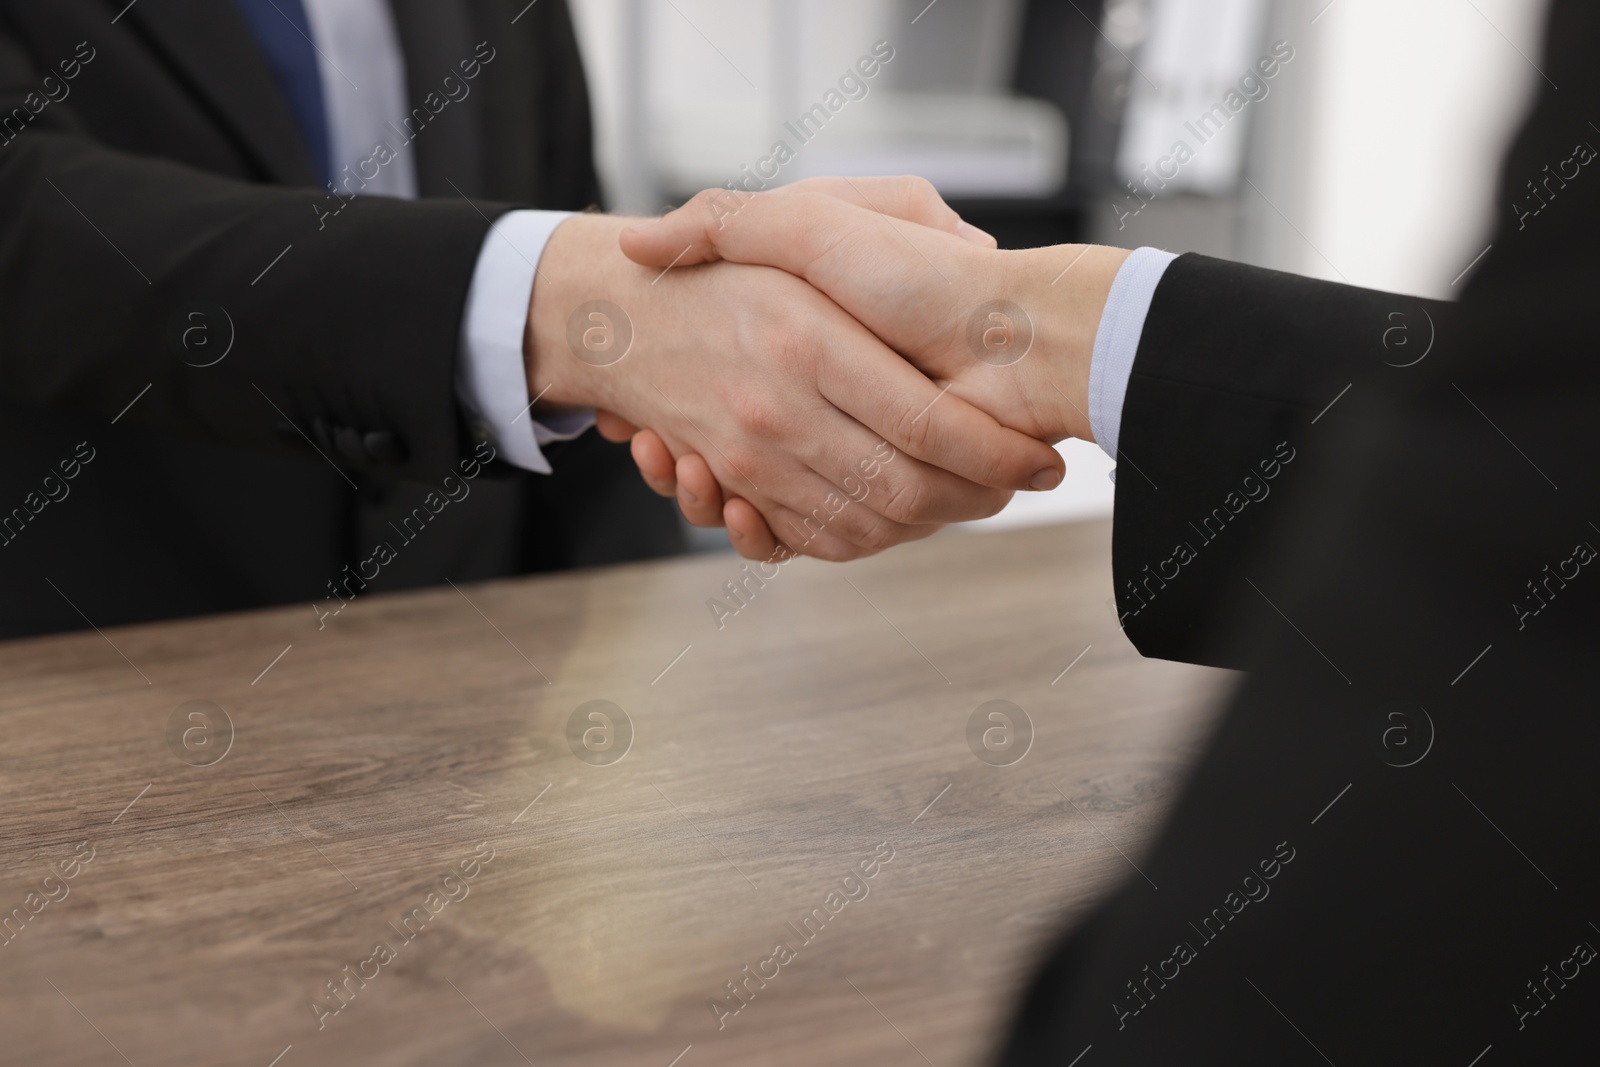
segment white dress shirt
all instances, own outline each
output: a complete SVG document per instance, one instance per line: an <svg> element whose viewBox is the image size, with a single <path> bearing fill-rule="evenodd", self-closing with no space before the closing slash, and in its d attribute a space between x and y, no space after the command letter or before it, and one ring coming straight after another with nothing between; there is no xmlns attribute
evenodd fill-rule
<svg viewBox="0 0 1600 1067"><path fill-rule="evenodd" d="M1127 388L1146 318L1157 286L1175 255L1145 246L1131 253L1114 279L1097 330L1090 368L1088 415L1094 439L1113 460L1117 459L1121 417Z"/></svg>
<svg viewBox="0 0 1600 1067"><path fill-rule="evenodd" d="M501 458L539 474L552 471L540 445L577 437L593 423L592 414L579 413L555 419L533 420L523 359L523 337L537 267L552 232L572 213L524 210L505 213L492 226L481 249L466 299L456 378L457 398L482 420ZM394 131L408 113L403 51L387 0L303 0L317 52L329 130L331 171L369 159L380 140L397 151L362 194L416 198L416 166L411 146L399 147ZM1173 255L1143 247L1130 256L1115 278L1097 332L1091 367L1088 417L1097 443L1115 460L1123 402L1151 298Z"/></svg>

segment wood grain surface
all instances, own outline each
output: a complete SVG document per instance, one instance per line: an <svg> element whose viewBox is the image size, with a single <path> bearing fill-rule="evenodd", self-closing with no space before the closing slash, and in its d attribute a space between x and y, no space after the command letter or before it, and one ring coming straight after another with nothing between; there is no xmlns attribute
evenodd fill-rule
<svg viewBox="0 0 1600 1067"><path fill-rule="evenodd" d="M0 1061L19 1064L434 1065L982 1064L991 1059L1018 991L1058 930L1115 883L1142 878L1134 866L1203 740L1227 674L1139 659L1110 613L1109 524L1093 523L990 534L950 533L848 566L791 562L718 627L706 602L741 577L742 561L728 555L358 599L320 625L309 605L0 644L0 938ZM978 710L997 699L1024 709L1010 727ZM587 718L597 699L616 705L608 720Z"/></svg>

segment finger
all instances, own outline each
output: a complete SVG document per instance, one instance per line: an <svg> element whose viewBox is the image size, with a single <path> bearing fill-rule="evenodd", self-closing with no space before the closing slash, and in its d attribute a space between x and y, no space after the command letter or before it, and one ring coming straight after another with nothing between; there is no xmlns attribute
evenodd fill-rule
<svg viewBox="0 0 1600 1067"><path fill-rule="evenodd" d="M839 481L861 505L896 523L907 525L944 524L987 518L999 512L1011 499L1013 491L979 484L890 448L868 432L878 449L864 462L857 460ZM889 456L889 462L883 462L881 456Z"/></svg>
<svg viewBox="0 0 1600 1067"><path fill-rule="evenodd" d="M995 248L999 245L994 237L966 221L944 201L931 182L916 176L893 177L820 177L802 180L782 189L785 194L808 192L822 193L881 214L952 234L980 247Z"/></svg>
<svg viewBox="0 0 1600 1067"><path fill-rule="evenodd" d="M850 543L825 527L807 526L802 516L786 507L770 505L770 515L764 516L750 501L735 497L724 508L724 520L729 522L730 542L738 553L746 559L778 562L794 555L806 555L834 562L844 562L873 554L874 550ZM772 533L774 529L794 531L781 540ZM797 551L791 544L800 546Z"/></svg>
<svg viewBox="0 0 1600 1067"><path fill-rule="evenodd" d="M769 528L780 534L783 547L795 554L816 558L831 562L845 562L874 555L892 546L926 538L943 528L942 524L927 524L915 526L890 525L894 530L892 537L864 539L850 536L843 523L837 521L819 529L813 515L803 516L785 507L776 506L768 516ZM861 509L851 508L856 517L865 514Z"/></svg>
<svg viewBox="0 0 1600 1067"><path fill-rule="evenodd" d="M832 562L845 562L875 554L882 548L864 546L851 541L829 526L819 526L813 517L804 516L783 505L771 505L763 517L786 551Z"/></svg>
<svg viewBox="0 0 1600 1067"><path fill-rule="evenodd" d="M1065 461L1053 447L1005 426L962 399L935 387L907 364L900 365L926 387L908 381L901 383L892 381L905 376L898 367L865 369L855 378L824 385L824 395L868 427L876 427L888 443L917 459L978 485L1008 491L1049 491L1064 481ZM862 380L873 376L890 380L884 387L896 392L877 392Z"/></svg>
<svg viewBox="0 0 1600 1067"><path fill-rule="evenodd" d="M812 470L838 488L832 496L847 498L857 506L898 525L959 522L988 517L1002 509L1012 496L1012 490L978 484L942 468L924 462L888 444L882 436L851 418L832 413L811 423L814 429L798 447L798 455ZM873 536L883 536L883 531L872 531L864 524L852 522L848 509L839 516L847 524L838 531L849 540L869 547Z"/></svg>
<svg viewBox="0 0 1600 1067"><path fill-rule="evenodd" d="M821 531L871 554L913 539L918 525L939 521L945 513L968 519L998 511L1010 494L972 484L901 454L893 464L881 462L886 455L892 459L897 454L871 431L840 411L828 409L812 413L804 422L804 433L773 440L802 464L799 473L792 473L780 483L768 484L751 499L783 541L795 548ZM852 558L838 555L831 539L823 541L817 554L829 559ZM883 358L896 360L891 352Z"/></svg>
<svg viewBox="0 0 1600 1067"><path fill-rule="evenodd" d="M704 459L697 454L691 453L680 457L676 465L677 497L679 507L688 522L698 527L713 528L723 526L723 496L721 487Z"/></svg>
<svg viewBox="0 0 1600 1067"><path fill-rule="evenodd" d="M746 559L779 563L792 556L792 552L778 540L754 505L740 497L730 497L724 505L723 517L728 529L730 541L736 552Z"/></svg>
<svg viewBox="0 0 1600 1067"><path fill-rule="evenodd" d="M812 178L773 193L743 194L724 189L705 190L663 218L646 221L624 230L620 238L624 253L637 262L648 266L688 265L730 257L721 239L734 222L743 222L754 207L762 207L758 215L770 226L770 217L789 208L804 209L804 201L827 200L862 211L887 216L993 248L993 238L961 220L959 215L941 199L931 183L919 178ZM803 273L766 255L740 262L759 262ZM803 224L796 220L790 228L792 234Z"/></svg>
<svg viewBox="0 0 1600 1067"><path fill-rule="evenodd" d="M724 517L729 533L731 544L740 555L750 560L781 564L798 555L811 555L827 559L832 557L817 551L817 546L797 536L795 540L801 545L801 551L797 552L774 535L762 514L749 501L734 496L724 505ZM931 535L944 527L936 524L927 526L915 531L910 539L914 540ZM871 552L857 548L849 558L858 558Z"/></svg>
<svg viewBox="0 0 1600 1067"><path fill-rule="evenodd" d="M999 247L998 240L987 232L963 220L958 225L955 232L957 236L973 244L990 249L995 249Z"/></svg>
<svg viewBox="0 0 1600 1067"><path fill-rule="evenodd" d="M888 176L866 177L825 176L802 180L777 191L784 196L809 193L830 196L872 211L956 235L962 224L961 216L944 201L931 181L915 176Z"/></svg>
<svg viewBox="0 0 1600 1067"><path fill-rule="evenodd" d="M731 262L771 266L801 278L904 352L917 353L922 342L935 337L946 343L964 333L967 290L984 279L973 262L973 245L953 234L895 219L830 195L810 192L749 198L738 215L712 222L706 213L682 208L658 221L659 232L623 234L623 251L637 259L669 248L671 258L689 250L679 262L718 256Z"/></svg>
<svg viewBox="0 0 1600 1067"><path fill-rule="evenodd" d="M809 555L836 561L854 559L912 539L915 527L899 524L854 503L847 494L795 454L791 463L760 477L760 486L750 485L754 492L742 498L760 512L777 538ZM818 434L822 436L850 428L850 420L836 411L824 416ZM787 450L790 446L773 439L768 446ZM737 483L728 481L729 473L722 470L720 479L731 488Z"/></svg>
<svg viewBox="0 0 1600 1067"><path fill-rule="evenodd" d="M817 371L817 387L824 397L896 449L979 485L1006 490L1049 490L1064 480L1065 462L1053 447L1008 427L949 391L950 386L939 387L911 365L890 353L887 359L882 343L857 322L838 334L844 339L822 352Z"/></svg>
<svg viewBox="0 0 1600 1067"><path fill-rule="evenodd" d="M637 427L611 412L598 409L595 414L595 424L597 432L605 439L614 443L622 443L630 440L639 431Z"/></svg>
<svg viewBox="0 0 1600 1067"><path fill-rule="evenodd" d="M685 500L680 483L686 475L694 478L690 496L698 497L702 485L708 492L720 485L752 502L785 541L818 539L813 553L831 559L853 559L862 549L873 553L910 539L913 528L854 501L869 494L861 479L847 477L855 460L869 458L881 439L817 396L804 415L787 410L788 402L768 400L769 414L745 429L746 438L735 450L778 461L764 466L760 459L742 466L707 437L713 451L675 469L674 482L680 484L679 500L687 517L699 524L704 516L699 499ZM860 326L824 299L811 295L843 328L831 333L831 337L849 339L852 332L865 333ZM812 458L824 448L823 441L835 441L838 454L827 462ZM671 447L680 457L694 454L696 449L675 438ZM874 358L899 363L899 358L880 344Z"/></svg>
<svg viewBox="0 0 1600 1067"><path fill-rule="evenodd" d="M632 436L631 453L643 479L650 488L661 496L674 497L677 491L674 459L662 440L653 430L643 430Z"/></svg>
<svg viewBox="0 0 1600 1067"><path fill-rule="evenodd" d="M912 539L917 527L896 522L856 502L828 478L811 469L785 479L780 491L758 494L761 499L753 501L767 519L770 527L783 542L805 554L836 561L842 561L877 552ZM848 420L836 415L838 421L848 427Z"/></svg>

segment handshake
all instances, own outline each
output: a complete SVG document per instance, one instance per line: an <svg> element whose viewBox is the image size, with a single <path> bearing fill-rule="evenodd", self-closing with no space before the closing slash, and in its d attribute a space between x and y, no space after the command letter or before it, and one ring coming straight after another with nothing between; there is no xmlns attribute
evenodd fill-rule
<svg viewBox="0 0 1600 1067"><path fill-rule="evenodd" d="M1090 439L1089 371L1100 315L1126 251L1090 245L1001 252L992 238L962 221L925 181L913 178L827 178L756 194L710 189L662 219L641 222L600 215L575 216L557 230L546 247L532 295L524 350L529 389L542 411L594 408L600 433L612 441L632 440L633 457L650 487L675 499L691 524L727 527L733 547L748 559L781 559L797 554L844 562L929 535L948 523L993 515L1019 490L1046 491L1060 485L1065 465L1051 444L1067 437Z"/></svg>

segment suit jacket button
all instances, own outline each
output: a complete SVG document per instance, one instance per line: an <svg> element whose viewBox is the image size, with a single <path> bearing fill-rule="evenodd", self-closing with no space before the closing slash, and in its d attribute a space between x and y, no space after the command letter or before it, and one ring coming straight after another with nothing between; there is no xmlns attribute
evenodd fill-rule
<svg viewBox="0 0 1600 1067"><path fill-rule="evenodd" d="M333 437L337 450L347 462L357 466L364 466L370 459L362 444L361 434L353 428L341 426L334 431Z"/></svg>
<svg viewBox="0 0 1600 1067"><path fill-rule="evenodd" d="M406 450L393 433L388 431L370 431L363 436L362 441L365 451L374 461L387 464L397 464L403 462L406 457Z"/></svg>
<svg viewBox="0 0 1600 1067"><path fill-rule="evenodd" d="M316 447L324 452L332 451L334 447L331 426L323 417L317 416L310 420L310 437Z"/></svg>

